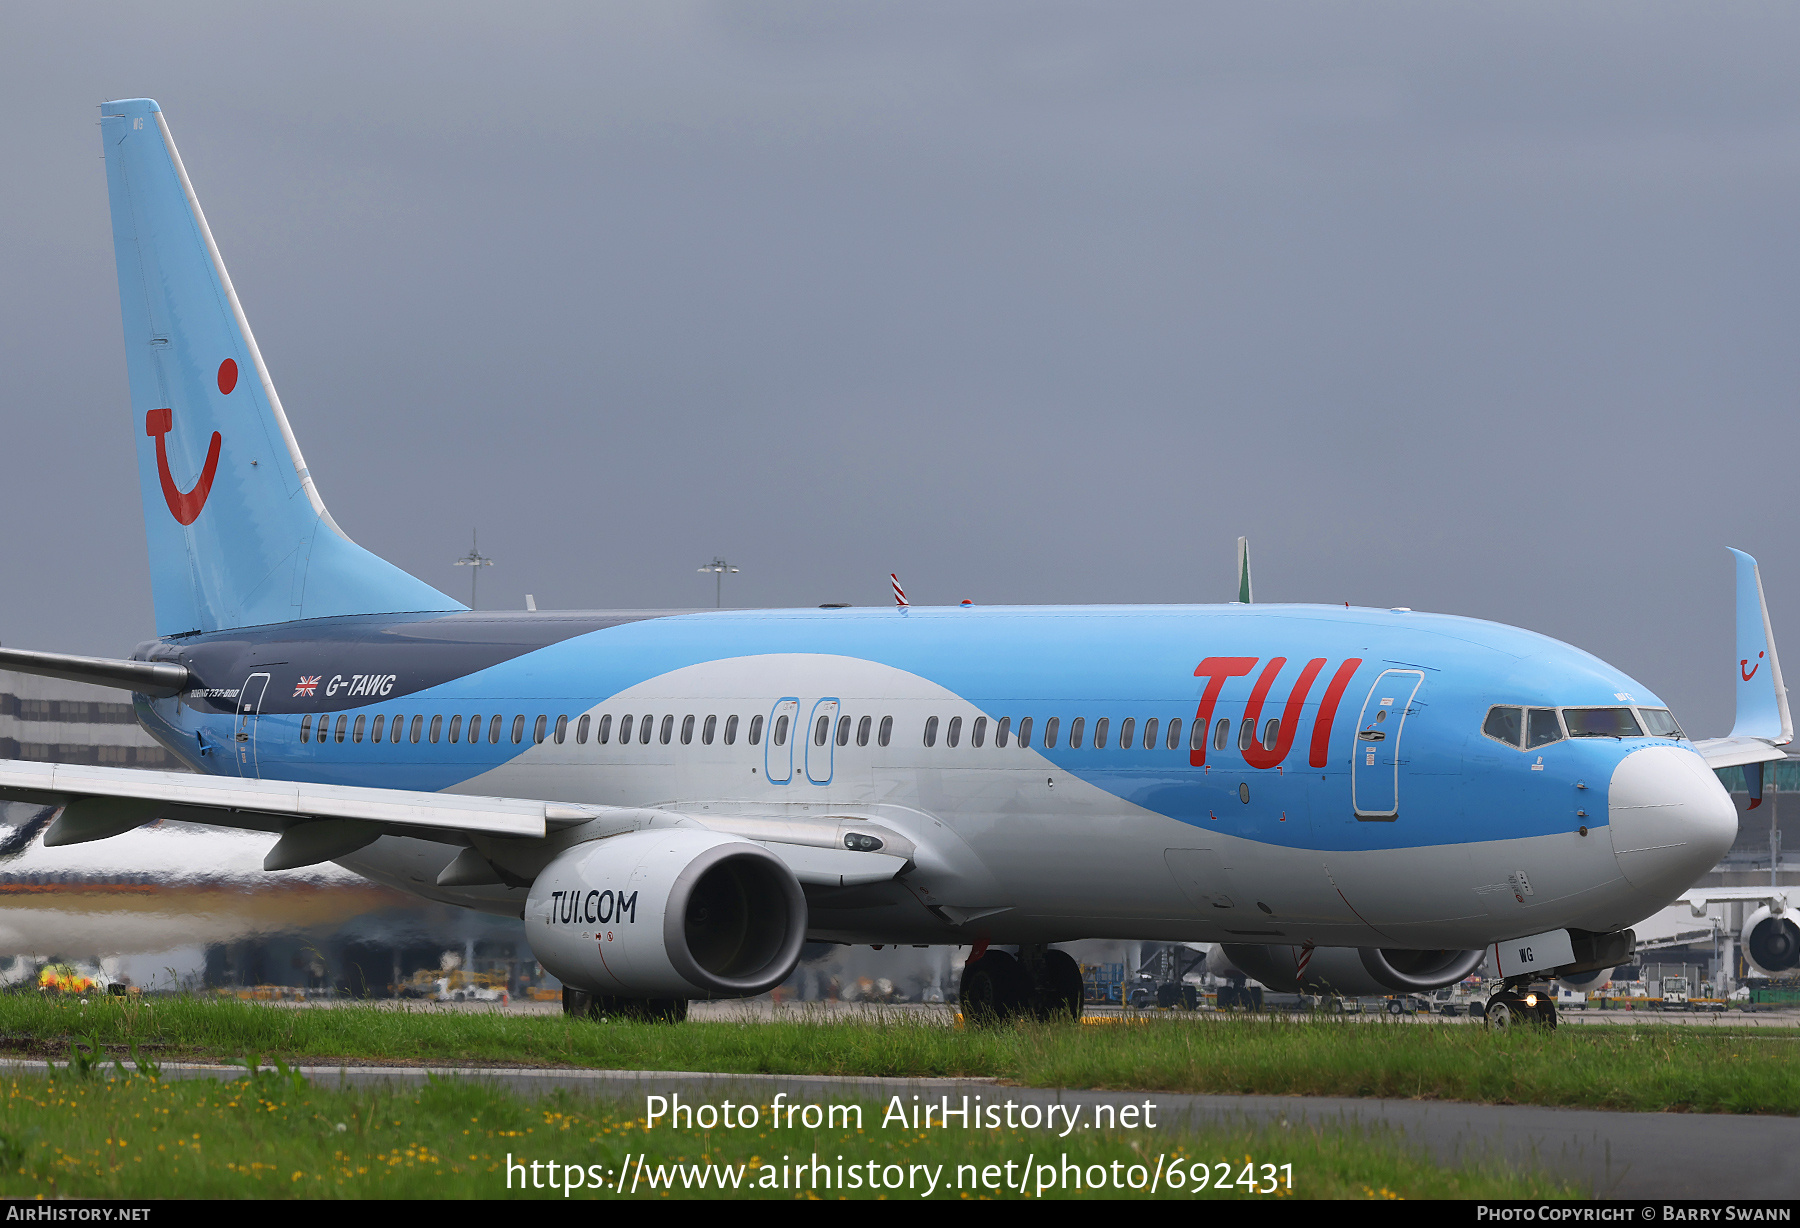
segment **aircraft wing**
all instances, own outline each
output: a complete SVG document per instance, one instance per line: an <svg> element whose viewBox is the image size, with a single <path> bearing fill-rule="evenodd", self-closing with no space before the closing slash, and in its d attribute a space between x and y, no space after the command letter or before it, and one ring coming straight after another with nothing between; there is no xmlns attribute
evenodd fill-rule
<svg viewBox="0 0 1800 1228"><path fill-rule="evenodd" d="M1694 741L1694 747L1705 759L1708 766L1714 769L1756 763L1771 762L1787 758L1785 749L1767 740L1750 737L1724 737Z"/></svg>
<svg viewBox="0 0 1800 1228"><path fill-rule="evenodd" d="M1697 918L1706 915L1707 905L1714 903L1746 902L1770 905L1775 912L1786 912L1791 901L1800 902L1800 888L1788 887L1697 887L1682 894L1674 903L1686 904Z"/></svg>
<svg viewBox="0 0 1800 1228"><path fill-rule="evenodd" d="M893 832L879 831L879 852L845 842L837 818L808 823L740 816L705 819L663 811L525 799L205 776L136 769L0 760L0 800L63 807L44 835L44 844L53 847L107 838L163 818L281 835L263 863L266 870L289 869L347 855L387 833L462 843L470 836L541 839L558 830L601 819L619 831L693 822L756 841L783 859L804 885L845 886L891 879L909 864L913 846Z"/></svg>

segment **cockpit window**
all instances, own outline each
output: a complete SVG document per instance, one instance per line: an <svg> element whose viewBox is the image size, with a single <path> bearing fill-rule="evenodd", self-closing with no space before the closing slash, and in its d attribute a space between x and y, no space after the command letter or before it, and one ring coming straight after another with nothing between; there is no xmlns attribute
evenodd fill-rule
<svg viewBox="0 0 1800 1228"><path fill-rule="evenodd" d="M1523 711L1520 707L1496 707L1490 709L1483 726L1483 733L1514 748L1518 748L1521 740Z"/></svg>
<svg viewBox="0 0 1800 1228"><path fill-rule="evenodd" d="M1545 709L1533 708L1528 711L1526 750L1561 740L1563 736L1562 728L1554 709Z"/></svg>
<svg viewBox="0 0 1800 1228"><path fill-rule="evenodd" d="M1638 710L1650 736L1684 739L1685 735L1670 711L1666 709L1646 709Z"/></svg>
<svg viewBox="0 0 1800 1228"><path fill-rule="evenodd" d="M1645 736L1631 708L1572 708L1563 710L1570 737L1634 737Z"/></svg>

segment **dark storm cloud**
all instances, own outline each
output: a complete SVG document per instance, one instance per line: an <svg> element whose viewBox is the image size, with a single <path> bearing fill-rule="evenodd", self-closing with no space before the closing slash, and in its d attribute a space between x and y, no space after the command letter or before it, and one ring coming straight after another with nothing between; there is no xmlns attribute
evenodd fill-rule
<svg viewBox="0 0 1800 1228"><path fill-rule="evenodd" d="M1789 547L1786 429L1794 389L1800 85L1790 67L1800 14L1776 5L905 5L171 6L68 6L0 11L5 176L0 177L0 392L8 426L0 499L7 526L0 640L50 649L115 653L149 632L148 592L94 103L141 94L162 102L323 494L351 536L457 596L467 590L451 561L482 528L484 605L655 606L710 603L712 583L693 569L720 551L744 569L725 586L733 604L881 603L890 569L920 602L1192 601L1229 596L1235 536L1252 536L1260 598L1400 605L1493 617L1570 640L1631 671L1706 733L1729 725L1730 542L1762 558L1779 635L1800 644L1800 560Z"/></svg>

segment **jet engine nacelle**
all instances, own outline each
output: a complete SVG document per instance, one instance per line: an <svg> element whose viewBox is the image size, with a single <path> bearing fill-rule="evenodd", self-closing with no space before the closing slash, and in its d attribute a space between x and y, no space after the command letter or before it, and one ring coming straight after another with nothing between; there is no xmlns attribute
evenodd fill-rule
<svg viewBox="0 0 1800 1228"><path fill-rule="evenodd" d="M1747 917L1741 933L1741 947L1748 961L1761 973L1772 976L1788 973L1800 966L1800 928L1793 911L1785 910L1779 913L1764 905Z"/></svg>
<svg viewBox="0 0 1800 1228"><path fill-rule="evenodd" d="M716 832L685 827L633 832L577 845L555 858L532 882L525 913L528 938L539 962L566 985L600 995L646 999L724 998L757 995L778 986L794 969L805 939L808 911L800 885L788 866L760 844Z"/></svg>
<svg viewBox="0 0 1800 1228"><path fill-rule="evenodd" d="M1279 991L1348 996L1379 996L1441 988L1456 983L1479 969L1486 951L1420 951L1367 948L1313 948L1222 943L1221 949L1232 964L1269 988Z"/></svg>

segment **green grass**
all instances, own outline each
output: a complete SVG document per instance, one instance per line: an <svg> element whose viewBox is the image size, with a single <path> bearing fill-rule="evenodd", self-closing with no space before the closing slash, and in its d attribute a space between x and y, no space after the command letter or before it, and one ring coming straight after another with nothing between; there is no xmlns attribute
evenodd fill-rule
<svg viewBox="0 0 1800 1228"><path fill-rule="evenodd" d="M211 998L62 999L0 994L0 1056L57 1057L73 1039L92 1037L118 1051L134 1044L161 1058L232 1061L254 1053L304 1063L516 1064L741 1073L990 1077L1025 1085L1197 1092L1416 1098L1665 1111L1796 1114L1800 1102L1800 1033L1669 1025L1588 1026L1492 1033L1480 1027L1256 1018L1167 1018L1132 1026L1035 1025L961 1031L900 1014L886 1019L691 1023L675 1026L580 1021L551 1016L347 1006L331 1009L298 1009Z"/></svg>
<svg viewBox="0 0 1800 1228"><path fill-rule="evenodd" d="M614 1188L591 1189L636 1172L636 1196L716 1196L719 1172L736 1172L742 1185L727 1197L870 1196L871 1190L839 1187L838 1162L897 1181L897 1164L918 1183L913 1190L879 1190L887 1197L920 1197L934 1167L937 1198L1020 1196L1018 1172L1032 1195L1047 1181L1046 1196L1129 1197L1132 1189L1056 1189L1067 1163L1090 1175L1097 1164L1108 1181L1146 1182L1160 1163L1162 1197L1196 1197L1187 1176L1204 1164L1209 1186L1199 1197L1539 1199L1577 1194L1561 1180L1496 1167L1442 1168L1418 1156L1391 1134L1346 1128L1271 1128L1177 1134L1158 1131L1080 1133L1062 1141L1042 1131L881 1128L881 1106L865 1105L862 1128L770 1131L766 1109L757 1128L703 1132L655 1127L623 1105L565 1094L527 1099L472 1081L447 1079L409 1090L326 1090L272 1073L230 1082L63 1074L0 1080L0 1197L147 1198L449 1198L564 1197L564 1183L573 1197L621 1197ZM780 1184L787 1162L810 1161L815 1153L832 1172L833 1189L798 1190ZM677 1166L694 1176L701 1165L713 1189L684 1189ZM983 1175L1002 1181L1012 1164L1013 1189L981 1188ZM1168 1189L1168 1173L1183 1172L1183 1190Z"/></svg>

